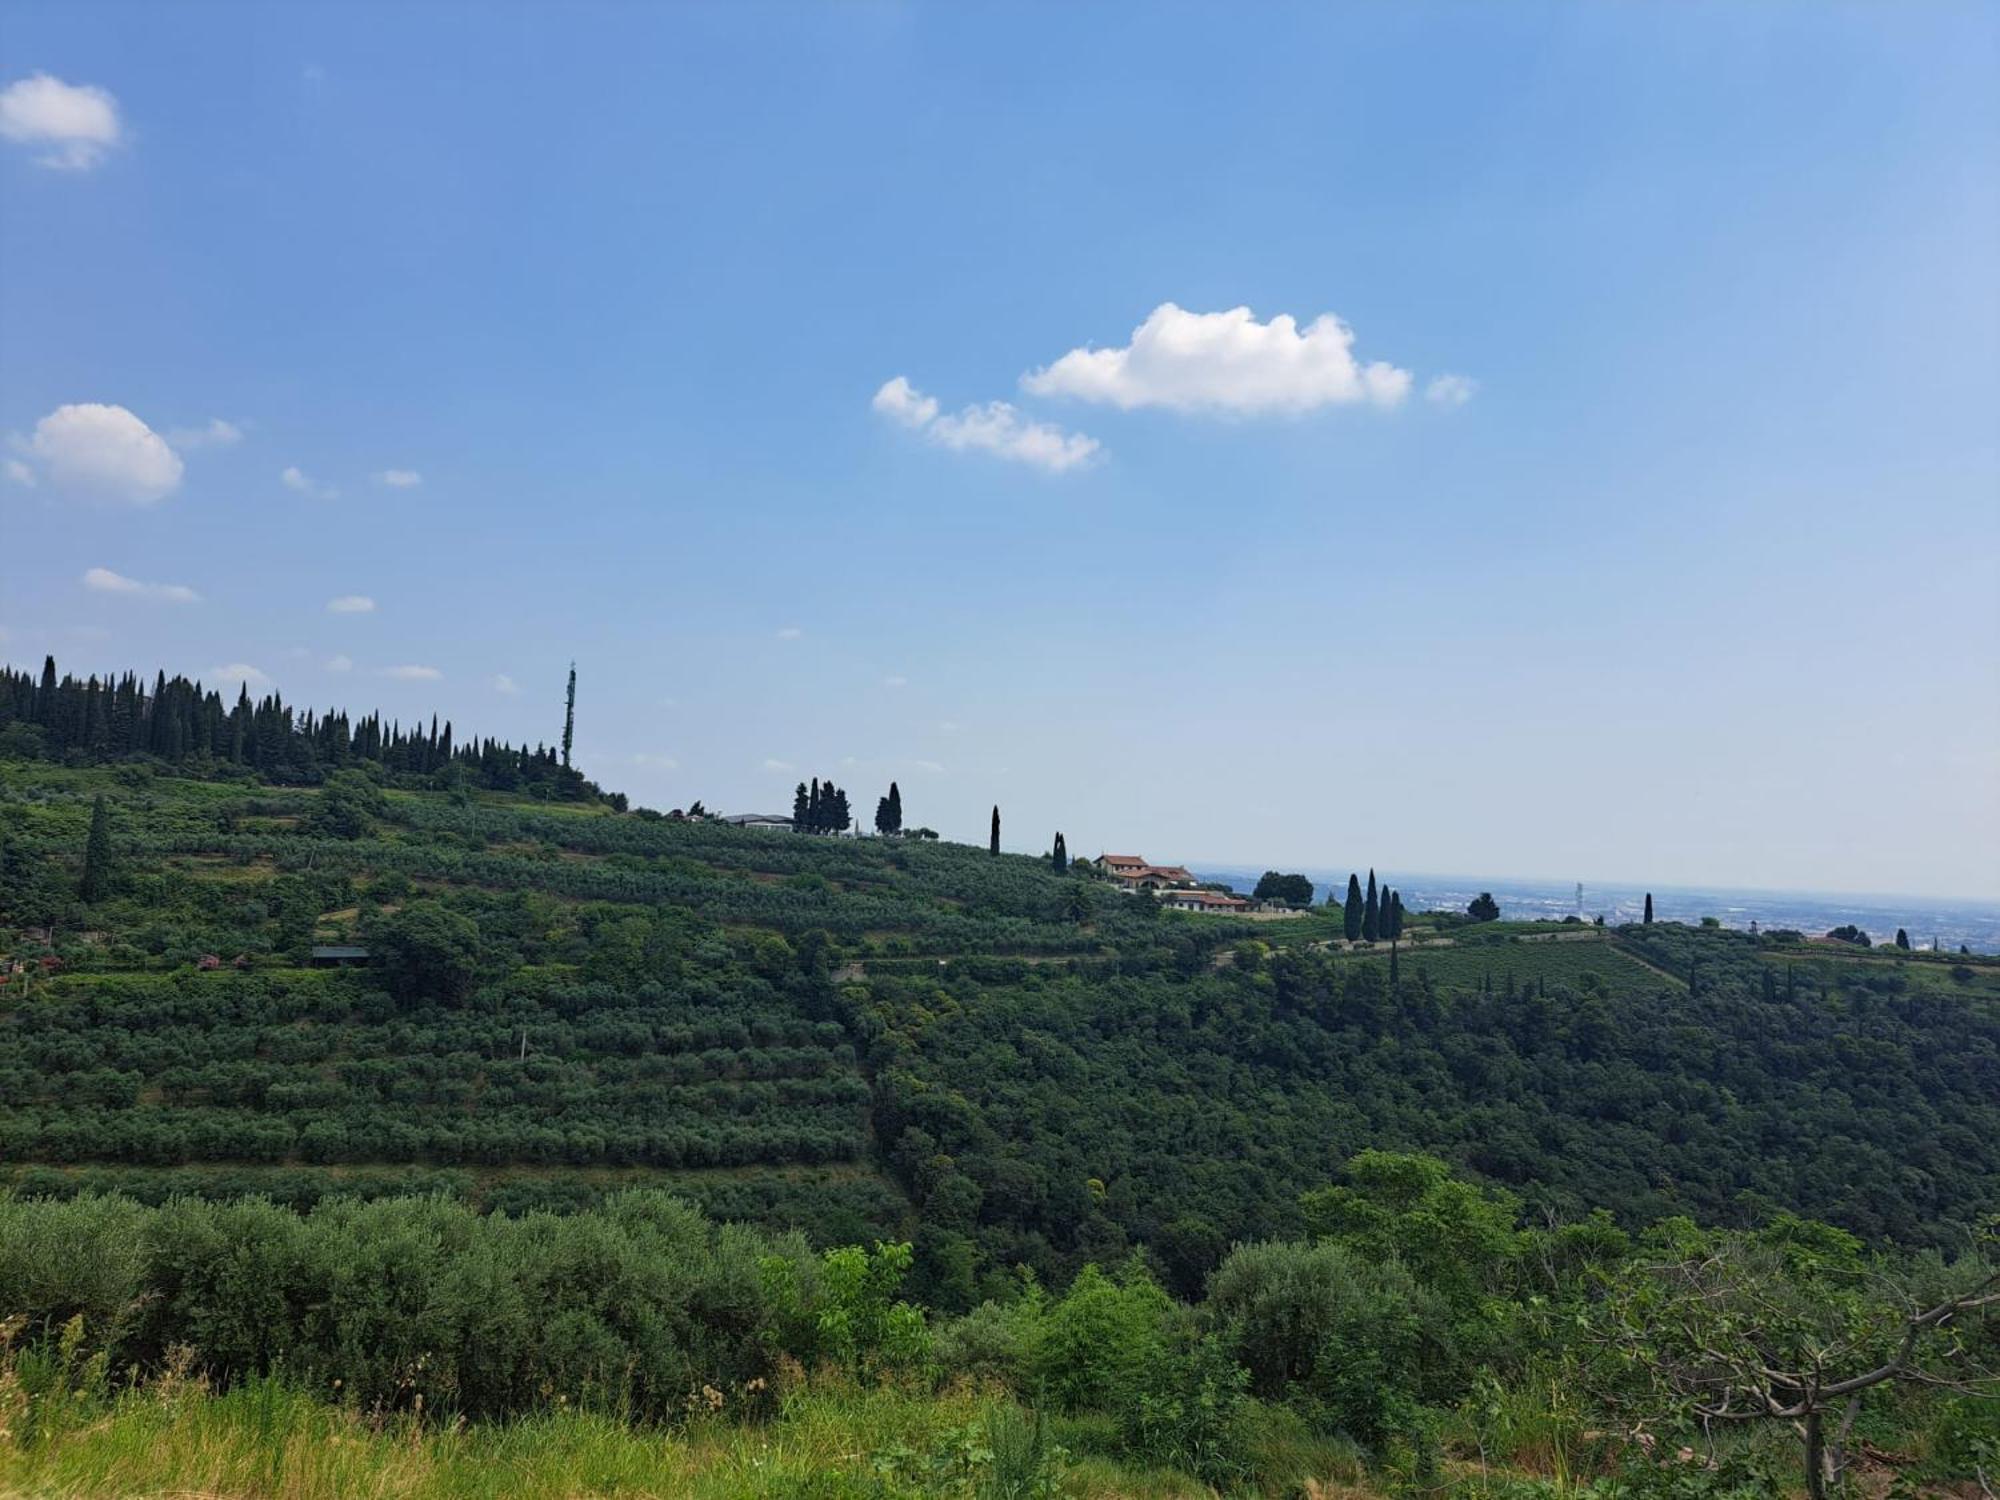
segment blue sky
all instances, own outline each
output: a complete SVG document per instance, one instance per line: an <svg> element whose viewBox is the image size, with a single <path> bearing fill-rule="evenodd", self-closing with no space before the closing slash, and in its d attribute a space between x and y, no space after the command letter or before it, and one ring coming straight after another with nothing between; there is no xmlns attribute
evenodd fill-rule
<svg viewBox="0 0 2000 1500"><path fill-rule="evenodd" d="M12 5L0 17L0 656L79 669L253 669L295 701L451 716L461 731L553 738L567 661L580 663L579 758L648 804L782 810L799 776L833 775L867 805L895 776L912 819L973 839L999 801L1011 846L1200 860L2000 897L2000 10L1993 6L1562 5L1350 7Z"/></svg>

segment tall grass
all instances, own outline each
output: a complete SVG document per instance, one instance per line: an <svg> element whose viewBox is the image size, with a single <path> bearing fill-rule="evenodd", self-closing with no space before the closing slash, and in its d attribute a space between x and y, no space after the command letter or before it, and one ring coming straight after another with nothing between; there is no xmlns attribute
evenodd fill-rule
<svg viewBox="0 0 2000 1500"><path fill-rule="evenodd" d="M562 1407L499 1424L441 1424L411 1412L368 1415L277 1378L248 1378L223 1391L212 1390L181 1361L144 1385L114 1391L102 1367L71 1338L20 1351L0 1351L0 1495L70 1500L166 1495L221 1500L495 1500L505 1497L770 1497L774 1500L882 1500L937 1494L991 1500L1190 1491L1144 1484L1110 1464L1093 1464L1075 1474L1039 1418L993 1392L961 1387L941 1392L886 1384L864 1387L834 1376L801 1378L766 1422L707 1404L673 1430L633 1425L613 1414Z"/></svg>

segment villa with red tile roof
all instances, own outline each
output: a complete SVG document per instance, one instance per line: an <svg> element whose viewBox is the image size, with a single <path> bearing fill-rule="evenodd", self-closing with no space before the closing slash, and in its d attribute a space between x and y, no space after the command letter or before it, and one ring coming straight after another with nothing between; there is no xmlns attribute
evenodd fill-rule
<svg viewBox="0 0 2000 1500"><path fill-rule="evenodd" d="M1194 886L1195 879L1191 872L1181 866L1155 866L1138 856L1102 854L1097 861L1098 867L1127 890L1155 890Z"/></svg>

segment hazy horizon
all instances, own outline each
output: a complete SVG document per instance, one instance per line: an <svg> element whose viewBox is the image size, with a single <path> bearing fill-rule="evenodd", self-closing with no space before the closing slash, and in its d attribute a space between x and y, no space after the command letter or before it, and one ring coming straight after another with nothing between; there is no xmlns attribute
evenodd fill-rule
<svg viewBox="0 0 2000 1500"><path fill-rule="evenodd" d="M1321 868L1340 850L1408 870L1646 871L1657 886L2000 901L2000 159L2000 10L1967 4L1904 9L1611 7L1164 12L947 8L383 8L112 5L9 8L0 73L0 526L16 566L0 584L0 658L30 669L167 671L512 740L555 740L567 663L579 663L577 763L645 805L786 812L797 780L836 778L864 816L894 778L913 822L977 843L997 801L1008 848L1130 849L1179 862Z"/></svg>

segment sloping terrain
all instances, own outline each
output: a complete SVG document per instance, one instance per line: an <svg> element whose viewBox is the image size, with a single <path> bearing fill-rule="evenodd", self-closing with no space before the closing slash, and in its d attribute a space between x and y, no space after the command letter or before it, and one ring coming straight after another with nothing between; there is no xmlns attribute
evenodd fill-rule
<svg viewBox="0 0 2000 1500"><path fill-rule="evenodd" d="M0 1180L41 1193L114 1186L147 1198L260 1192L302 1206L330 1193L448 1192L490 1208L584 1207L618 1187L666 1184L724 1216L804 1229L824 1243L914 1235L919 1290L942 1305L964 1305L1025 1263L1054 1278L1146 1245L1186 1290L1237 1240L1298 1231L1297 1198L1365 1146L1432 1149L1561 1214L1603 1205L1636 1223L1677 1211L1726 1222L1798 1205L1876 1238L1940 1244L2000 1195L2000 1023L1989 962L1854 954L1679 926L1549 933L1492 923L1441 932L1418 916L1399 955L1343 950L1336 915L1265 926L1170 912L1032 859L936 842L818 838L669 820L595 800L556 804L349 768L314 787L172 777L147 764L85 767L0 762L0 1118ZM110 850L98 900L79 899L95 802L102 797ZM313 968L314 946L366 947L360 968Z"/></svg>

